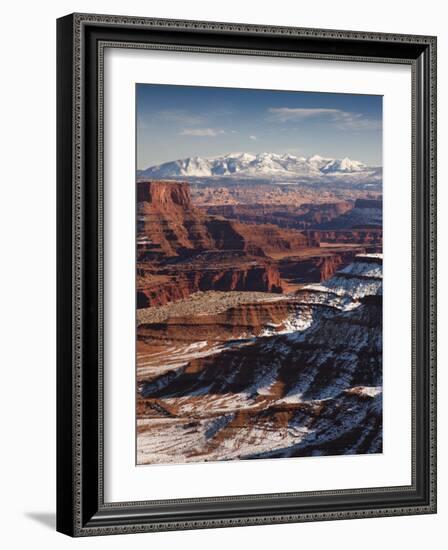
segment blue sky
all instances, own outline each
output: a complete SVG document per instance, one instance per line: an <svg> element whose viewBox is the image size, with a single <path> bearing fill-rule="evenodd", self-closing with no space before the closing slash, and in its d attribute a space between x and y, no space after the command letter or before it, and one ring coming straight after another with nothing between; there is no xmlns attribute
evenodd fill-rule
<svg viewBox="0 0 448 550"><path fill-rule="evenodd" d="M347 157L378 166L382 164L382 96L305 92L162 85L136 84L137 147L137 169L143 169L155 164L192 156L212 157L233 152L263 152L286 153L301 156L321 155L336 158Z"/></svg>

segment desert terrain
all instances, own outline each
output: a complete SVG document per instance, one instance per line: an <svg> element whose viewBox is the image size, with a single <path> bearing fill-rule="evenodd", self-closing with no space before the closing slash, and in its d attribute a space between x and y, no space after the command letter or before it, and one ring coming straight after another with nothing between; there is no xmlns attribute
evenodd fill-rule
<svg viewBox="0 0 448 550"><path fill-rule="evenodd" d="M382 208L381 185L377 183L326 181L314 186L309 182L281 185L269 181L193 177L153 178L140 174L137 183L137 464L142 464L382 452L382 431Z"/></svg>

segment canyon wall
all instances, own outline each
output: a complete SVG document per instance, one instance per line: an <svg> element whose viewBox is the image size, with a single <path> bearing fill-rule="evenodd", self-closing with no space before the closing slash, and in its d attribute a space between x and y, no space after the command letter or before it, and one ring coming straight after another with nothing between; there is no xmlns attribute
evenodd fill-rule
<svg viewBox="0 0 448 550"><path fill-rule="evenodd" d="M352 260L356 253L381 250L382 234L380 229L368 228L325 230L321 229L303 231L290 227L294 223L302 227L318 226L331 221L344 225L348 215L359 221L359 211L367 212L376 211L379 201L367 199L329 203L294 205L224 205L202 209L193 205L189 183L177 181L138 181L137 189L137 308L155 307L186 298L194 292L210 290L227 291L258 291L279 293L293 291L300 284L328 279L338 269Z"/></svg>
<svg viewBox="0 0 448 550"><path fill-rule="evenodd" d="M214 319L219 324L241 323L252 328L261 322L264 315L278 321L281 314L300 321L282 333L260 336L202 353L185 353L173 367L159 376L140 379L138 403L138 451L139 463L267 458L337 454L377 453L382 451L382 263L379 255L358 255L353 262L322 284L306 286L295 295L296 303L274 303L272 309L246 305L218 312ZM164 326L164 337L183 338L181 331L170 316ZM208 316L204 322L197 317L204 338L213 333L213 315ZM144 329L149 339L154 337L152 330L146 323ZM194 323L192 318L187 321L186 335Z"/></svg>
<svg viewBox="0 0 448 550"><path fill-rule="evenodd" d="M277 264L267 256L273 252L289 252L307 248L310 244L307 235L295 230L283 229L271 224L250 225L216 216L209 216L193 205L189 185L183 182L141 181L137 183L137 308L158 306L187 297L192 293L203 290L283 292L286 287L280 276Z"/></svg>
<svg viewBox="0 0 448 550"><path fill-rule="evenodd" d="M307 204L296 205L287 203L278 205L274 204L244 204L222 205L214 205L202 207L203 211L210 215L217 215L247 223L255 223L259 224L266 223L274 224L280 227L286 228L307 229L321 223L328 222L352 209L354 203L347 201L340 201L335 203Z"/></svg>
<svg viewBox="0 0 448 550"><path fill-rule="evenodd" d="M285 283L281 280L279 271L276 265L266 261L257 261L236 255L232 263L228 262L228 257L224 258L203 254L200 262L196 257L194 262L180 262L160 270L159 275L152 278L150 274L145 273L145 268L139 268L139 273L144 275L137 279L137 307L142 308L158 306L187 297L194 292L210 290L225 291L254 291L280 293L286 288Z"/></svg>

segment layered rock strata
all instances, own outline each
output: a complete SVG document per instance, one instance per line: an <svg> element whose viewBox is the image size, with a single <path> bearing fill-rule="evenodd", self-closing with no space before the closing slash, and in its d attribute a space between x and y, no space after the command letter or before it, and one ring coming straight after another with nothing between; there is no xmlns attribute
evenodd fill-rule
<svg viewBox="0 0 448 550"><path fill-rule="evenodd" d="M288 313L291 328L263 336L241 339L241 342L193 356L186 354L184 362L155 376L139 379L138 463L262 458L382 452L382 268L380 255L358 255L352 264L346 266L325 282L306 286L297 293ZM219 312L215 318L225 320L231 313Z"/></svg>

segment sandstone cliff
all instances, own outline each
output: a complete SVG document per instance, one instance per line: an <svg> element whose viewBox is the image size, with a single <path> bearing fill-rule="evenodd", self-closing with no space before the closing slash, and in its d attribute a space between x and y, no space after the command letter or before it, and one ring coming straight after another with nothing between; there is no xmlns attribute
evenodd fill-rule
<svg viewBox="0 0 448 550"><path fill-rule="evenodd" d="M232 459L239 458L265 458L338 454L376 453L382 451L382 264L379 255L359 255L352 263L338 271L332 278L320 284L308 285L296 294L296 301L287 306L287 315L300 321L284 332L248 339L212 350L184 352L184 363L173 363L171 368L158 376L140 380L139 386L138 463ZM215 314L215 319L223 324L237 321L249 327L257 325L256 316L275 316L272 309L243 305ZM204 338L213 318L207 317L203 325ZM276 308L282 305L281 301L272 305ZM170 330L171 316L165 330Z"/></svg>
<svg viewBox="0 0 448 550"><path fill-rule="evenodd" d="M182 299L197 291L213 290L226 291L259 291L281 293L287 288L280 276L277 264L267 256L273 252L289 252L304 249L309 245L308 237L300 231L283 229L271 224L252 225L228 220L219 216L209 216L193 205L188 184L183 182L157 181L140 181L137 185L137 307L142 308L163 305L169 302Z"/></svg>
<svg viewBox="0 0 448 550"><path fill-rule="evenodd" d="M215 216L193 204L189 184L184 182L164 181L139 181L137 185L137 307L144 308L158 306L186 298L197 291L236 291L291 292L304 283L322 281L332 276L334 272L350 262L357 252L381 250L382 237L380 229L313 230L303 231L282 226L283 221L297 218L304 226L330 220L339 220L354 210L372 209L374 201L362 200L355 209L349 201L322 204L286 205L240 205L227 209L215 210ZM234 217L228 220L224 215Z"/></svg>
<svg viewBox="0 0 448 550"><path fill-rule="evenodd" d="M204 206L203 211L210 215L220 215L233 220L237 220L246 223L255 223L260 224L267 223L274 224L280 227L285 228L308 229L322 223L330 222L334 219L350 211L353 207L353 202L345 201L330 203L321 203L313 204L308 203L297 205L289 203L281 204L267 204L263 203L249 204L231 204Z"/></svg>
<svg viewBox="0 0 448 550"><path fill-rule="evenodd" d="M145 259L157 258L162 253L167 256L181 255L188 251L217 250L243 250L255 255L263 256L265 251L276 249L291 249L309 246L307 236L295 230L283 230L272 224L255 226L233 222L221 217L209 216L193 205L188 184L183 182L147 181L140 181L137 185L138 217L138 247L139 257Z"/></svg>

